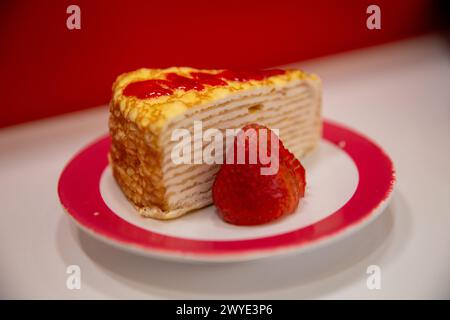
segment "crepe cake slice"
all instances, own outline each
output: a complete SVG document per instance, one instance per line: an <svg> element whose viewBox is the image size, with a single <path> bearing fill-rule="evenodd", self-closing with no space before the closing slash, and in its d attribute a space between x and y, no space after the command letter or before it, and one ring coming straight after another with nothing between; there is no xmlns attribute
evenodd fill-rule
<svg viewBox="0 0 450 320"><path fill-rule="evenodd" d="M321 138L321 83L319 77L297 70L270 70L256 71L202 70L184 67L175 67L166 69L141 69L120 75L114 83L110 111L109 125L112 144L109 156L113 174L122 191L143 216L159 219L173 219L212 203L211 189L219 164L193 163L175 163L171 157L174 146L180 141L173 141L173 129L185 129L193 132L193 121L201 121L203 129L214 128L221 130L241 128L249 123L256 123L278 130L283 143L297 157L301 157L315 148ZM207 148L205 141L192 141L191 151L194 158L195 148Z"/></svg>

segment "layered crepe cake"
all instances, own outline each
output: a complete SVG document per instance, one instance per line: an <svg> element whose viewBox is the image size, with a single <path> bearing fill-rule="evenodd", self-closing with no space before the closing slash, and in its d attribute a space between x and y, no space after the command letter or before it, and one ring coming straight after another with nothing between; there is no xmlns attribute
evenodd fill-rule
<svg viewBox="0 0 450 320"><path fill-rule="evenodd" d="M211 188L220 164L192 163L175 163L171 156L173 148L180 141L172 141L173 129L185 129L192 133L194 121L201 121L203 129L214 128L221 130L241 128L249 123L257 123L279 131L279 135L285 146L299 159L314 149L321 137L321 83L319 77L297 70L270 70L250 72L234 72L226 70L201 70L182 67L163 69L141 69L119 76L113 86L113 95L110 107L109 125L112 142L109 158L114 177L125 195L143 216L161 219L172 219L212 203ZM207 143L200 141L192 141L192 155L196 148L206 149Z"/></svg>

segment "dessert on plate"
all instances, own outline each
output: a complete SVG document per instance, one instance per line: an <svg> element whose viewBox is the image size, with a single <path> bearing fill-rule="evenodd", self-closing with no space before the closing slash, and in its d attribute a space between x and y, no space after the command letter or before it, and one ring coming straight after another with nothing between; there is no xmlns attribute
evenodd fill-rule
<svg viewBox="0 0 450 320"><path fill-rule="evenodd" d="M223 131L232 128L242 128L252 123L278 130L283 144L295 157L300 158L315 148L321 138L321 83L319 77L297 70L269 70L255 71L201 70L184 67L163 69L141 69L120 75L113 85L109 124L112 144L109 156L113 174L123 192L143 216L161 219L173 219L212 203L212 184L221 164L199 161L196 151L208 149L208 141L195 135L194 122L201 122L203 132L213 128ZM181 129L193 135L191 147L187 149L192 153L192 163L180 163L173 160L173 149L181 142L172 138L175 129Z"/></svg>

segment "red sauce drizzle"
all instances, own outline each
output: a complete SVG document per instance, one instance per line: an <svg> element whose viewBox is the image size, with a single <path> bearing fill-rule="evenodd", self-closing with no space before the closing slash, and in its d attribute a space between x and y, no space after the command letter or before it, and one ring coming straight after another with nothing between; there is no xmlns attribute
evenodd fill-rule
<svg viewBox="0 0 450 320"><path fill-rule="evenodd" d="M175 73L170 73L166 75L166 80L147 80L129 83L122 93L126 96L135 96L140 99L154 98L165 95L171 95L174 90L178 89L186 91L191 90L204 90L204 85L215 86L226 86L227 84L226 80L244 82L252 80L262 80L268 77L278 75L284 74L285 70L275 69L270 70L252 71L236 71L226 70L216 74L212 74L201 72L193 72L190 74L192 78L181 76Z"/></svg>
<svg viewBox="0 0 450 320"><path fill-rule="evenodd" d="M154 98L165 95L172 95L173 91L163 86L165 84L165 80L145 80L143 81L135 82L128 84L126 88L122 91L125 96L135 96L140 99Z"/></svg>
<svg viewBox="0 0 450 320"><path fill-rule="evenodd" d="M226 80L244 82L251 80L262 80L265 78L276 75L284 74L285 72L284 70L276 69L271 70L249 71L235 71L225 70L215 76L217 76Z"/></svg>
<svg viewBox="0 0 450 320"><path fill-rule="evenodd" d="M197 81L193 79L181 76L175 73L170 73L166 75L167 82L167 86L172 89L181 89L187 91L193 89L198 90L202 90L205 88L202 84Z"/></svg>
<svg viewBox="0 0 450 320"><path fill-rule="evenodd" d="M224 86L228 84L216 75L202 72L191 72L191 76L197 81L203 84L213 86Z"/></svg>

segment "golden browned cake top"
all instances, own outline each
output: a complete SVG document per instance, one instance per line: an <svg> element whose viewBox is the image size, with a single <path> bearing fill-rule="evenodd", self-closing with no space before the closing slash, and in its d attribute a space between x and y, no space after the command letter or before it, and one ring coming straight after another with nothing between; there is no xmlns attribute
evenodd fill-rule
<svg viewBox="0 0 450 320"><path fill-rule="evenodd" d="M226 70L203 70L186 67L174 67L165 69L141 69L120 75L116 80L113 86L112 106L120 107L114 108L114 112L120 112L127 119L134 122L141 128L148 128L152 131L159 131L168 120L181 114L193 106L224 98L231 94L239 91L261 87L275 87L283 86L292 81L299 80L319 80L315 75L311 75L299 70L280 70L276 69L250 72L234 72Z"/></svg>

